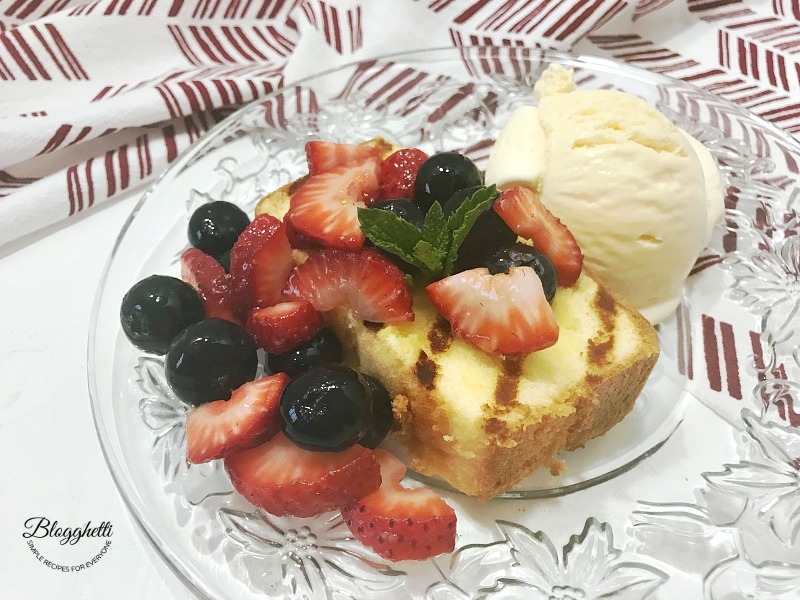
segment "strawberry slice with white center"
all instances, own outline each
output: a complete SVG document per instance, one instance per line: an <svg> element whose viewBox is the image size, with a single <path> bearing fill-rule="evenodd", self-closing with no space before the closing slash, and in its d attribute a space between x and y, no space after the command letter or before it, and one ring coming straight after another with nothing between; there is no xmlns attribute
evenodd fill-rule
<svg viewBox="0 0 800 600"><path fill-rule="evenodd" d="M488 269L483 267L461 272L426 286L426 293L438 311L451 325L454 333L487 352L506 354L528 353L552 346L557 341L559 329L551 307L546 298L540 278L530 266L510 267L508 273L491 274Z"/></svg>
<svg viewBox="0 0 800 600"><path fill-rule="evenodd" d="M301 298L311 302L317 310L324 312L340 306L348 305L358 319L381 323L394 323L414 320L412 305L413 298L402 271L376 250L366 249L360 252L350 252L328 248L309 252L307 261L296 267L290 276L284 292L287 297Z"/></svg>
<svg viewBox="0 0 800 600"><path fill-rule="evenodd" d="M309 178L290 200L290 206L285 218L297 234L320 242L323 246L348 250L358 250L363 246L365 237L360 227L357 211L358 207L365 207L376 195L379 185L380 158L374 157L356 163L338 166Z"/></svg>
<svg viewBox="0 0 800 600"><path fill-rule="evenodd" d="M220 263L216 259L196 248L190 248L181 255L181 279L191 285L198 293L203 303L206 318L221 318L239 324L239 320L235 316L230 304L231 279Z"/></svg>
<svg viewBox="0 0 800 600"><path fill-rule="evenodd" d="M366 159L380 157L380 151L374 147L319 141L306 142L305 148L310 175L315 175L341 165L347 165L360 162Z"/></svg>
<svg viewBox="0 0 800 600"><path fill-rule="evenodd" d="M276 218L269 215L260 215L254 219L242 233L231 250L230 273L232 284L231 298L234 309L243 317L253 308L270 306L282 301L281 291L294 265L292 250L287 239L284 224Z"/></svg>
<svg viewBox="0 0 800 600"><path fill-rule="evenodd" d="M454 550L456 535L456 515L453 509L432 491L424 488L410 489L401 486L400 481L406 473L406 465L386 451L381 449L373 451L380 465L382 482L379 489L342 511L343 517L354 537L386 559L394 561L405 560L422 560Z"/></svg>
<svg viewBox="0 0 800 600"><path fill-rule="evenodd" d="M494 204L494 209L508 226L519 236L527 239L552 262L557 272L559 284L565 286L573 285L581 274L583 260L583 255L577 242L568 228L543 205L534 191L524 187L515 187L501 193Z"/></svg>
<svg viewBox="0 0 800 600"><path fill-rule="evenodd" d="M269 353L280 354L296 348L300 344L309 340L322 329L324 323L321 315L309 301L299 301L297 302L284 302L272 306L251 311L246 321L246 329L253 337L258 345Z"/></svg>
<svg viewBox="0 0 800 600"><path fill-rule="evenodd" d="M233 392L229 400L218 400L195 407L187 414L186 427L187 461L197 464L221 458L232 452L247 449L262 443L280 431L283 425L279 410L281 395L290 378L286 374L281 373L244 384Z"/></svg>
<svg viewBox="0 0 800 600"><path fill-rule="evenodd" d="M225 459L225 467L236 490L253 504L276 516L292 515L299 517L311 517L349 505L378 488L381 481L380 467L371 450L356 444L341 452L321 452L302 449L291 442L282 431L265 443L254 448L228 455Z"/></svg>

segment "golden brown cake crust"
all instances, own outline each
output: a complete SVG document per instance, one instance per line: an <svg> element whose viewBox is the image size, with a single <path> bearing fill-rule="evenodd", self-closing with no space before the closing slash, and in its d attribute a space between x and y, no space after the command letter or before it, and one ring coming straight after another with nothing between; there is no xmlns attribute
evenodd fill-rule
<svg viewBox="0 0 800 600"><path fill-rule="evenodd" d="M659 349L656 333L648 321L584 269L584 275L597 282L592 311L602 319L603 331L588 342L588 374L571 392L568 401L573 409L566 415L547 415L520 428L509 428L502 416L515 406L518 380L518 359L511 357L503 358L494 398L484 411L483 428L486 443L474 449L474 456L466 457L453 452L453 438L459 434L451 430L449 416L435 397L436 353L446 352L453 339L447 322L438 318L427 334L431 357L422 348L412 373L395 373L385 368L379 357L372 357L352 346L348 353L365 373L378 377L394 394L393 407L396 423L395 435L407 448L411 457L411 468L423 474L441 477L458 489L481 500L487 500L510 489L540 466L546 466L557 473L563 470L563 463L555 456L557 452L581 447L589 440L605 433L631 411L658 357ZM363 336L362 344L369 344L369 333L377 334L381 327L371 329L353 320L349 311L339 309L327 315L328 322L345 342ZM637 341L636 350L621 363L615 362L613 356L617 318L623 313L632 321ZM305 182L303 178L271 193L260 201L255 212L282 217L288 209L290 196ZM382 156L386 157L398 148L380 138L365 143L381 149Z"/></svg>
<svg viewBox="0 0 800 600"><path fill-rule="evenodd" d="M617 365L609 363L599 350L595 350L588 377L570 398L575 410L569 416L547 417L521 430L508 431L499 419L488 418L485 425L490 442L467 464L455 459L445 437L454 434L436 401L421 382L407 382L409 391L395 402L395 416L400 429L395 436L407 447L412 458L411 468L423 474L442 477L454 487L481 500L487 500L510 489L540 466L550 466L556 452L580 448L589 440L605 433L631 411L658 358L659 347L655 331L646 319L631 309L617 296L599 283L596 302L604 306L607 319L619 311L625 311L634 321L641 343L636 354L629 357L625 364Z"/></svg>

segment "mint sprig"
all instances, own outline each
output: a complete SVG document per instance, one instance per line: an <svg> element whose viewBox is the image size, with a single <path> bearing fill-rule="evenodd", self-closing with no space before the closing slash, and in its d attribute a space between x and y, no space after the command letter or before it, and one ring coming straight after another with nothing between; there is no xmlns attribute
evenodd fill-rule
<svg viewBox="0 0 800 600"><path fill-rule="evenodd" d="M450 275L457 259L459 249L471 229L480 215L490 207L499 194L495 185L477 191L469 198L465 200L449 218L444 217L442 206L439 202L434 202L426 215L422 228L418 228L390 212L378 209L366 208L358 208L358 215L361 228L367 238L371 240L375 246L385 251L396 255L405 261L417 267L430 276L436 278Z"/></svg>
<svg viewBox="0 0 800 600"><path fill-rule="evenodd" d="M458 257L458 251L466 237L480 215L492 205L499 194L494 184L486 188L482 188L477 191L467 200L460 205L457 210L452 213L447 223L451 238L450 244L443 268L445 277L450 275Z"/></svg>

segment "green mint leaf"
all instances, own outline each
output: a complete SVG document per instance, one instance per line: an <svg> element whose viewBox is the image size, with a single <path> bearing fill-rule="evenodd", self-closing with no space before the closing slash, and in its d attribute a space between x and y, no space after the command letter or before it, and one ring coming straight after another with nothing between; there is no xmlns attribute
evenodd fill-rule
<svg viewBox="0 0 800 600"><path fill-rule="evenodd" d="M443 275L447 278L451 273L458 256L458 250L477 219L494 201L499 195L495 184L477 191L460 205L457 210L450 215L447 224L452 237L443 266Z"/></svg>
<svg viewBox="0 0 800 600"><path fill-rule="evenodd" d="M366 237L372 241L375 246L385 251L396 255L408 262L421 268L425 268L423 264L414 257L414 248L420 240L422 235L419 229L396 215L384 210L358 207L358 216L361 228Z"/></svg>
<svg viewBox="0 0 800 600"><path fill-rule="evenodd" d="M436 247L423 239L418 242L415 246L413 252L414 257L421 263L425 265L425 269L433 273L441 271L447 252Z"/></svg>
<svg viewBox="0 0 800 600"><path fill-rule="evenodd" d="M412 275L408 273L407 272L404 276L406 283L410 288L413 287L414 281L414 279Z"/></svg>
<svg viewBox="0 0 800 600"><path fill-rule="evenodd" d="M446 255L450 245L450 233L448 228L447 221L444 216L441 204L436 200L427 213L422 229L422 240L430 244L434 247L440 250Z"/></svg>

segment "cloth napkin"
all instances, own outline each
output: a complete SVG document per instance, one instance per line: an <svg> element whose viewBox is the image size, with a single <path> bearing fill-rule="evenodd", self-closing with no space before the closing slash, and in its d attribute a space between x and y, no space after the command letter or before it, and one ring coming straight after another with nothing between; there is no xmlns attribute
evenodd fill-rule
<svg viewBox="0 0 800 600"><path fill-rule="evenodd" d="M741 104L793 133L800 132L800 2L793 0L157 0L0 0L0 245L89 210L127 190L144 187L197 138L236 107L302 77L357 60L405 50L446 46L522 44L611 57L694 83Z"/></svg>

